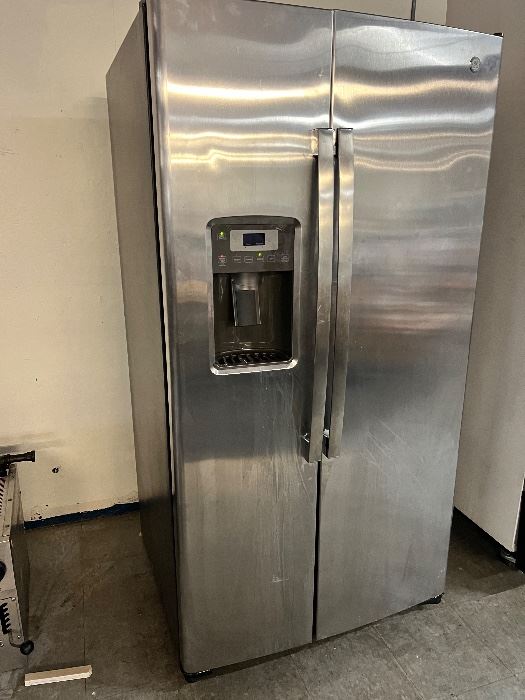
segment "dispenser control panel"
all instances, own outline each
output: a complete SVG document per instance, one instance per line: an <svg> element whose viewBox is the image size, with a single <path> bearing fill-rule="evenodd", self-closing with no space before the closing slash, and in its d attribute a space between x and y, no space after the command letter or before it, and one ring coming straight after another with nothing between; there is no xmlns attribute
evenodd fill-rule
<svg viewBox="0 0 525 700"><path fill-rule="evenodd" d="M217 224L212 226L212 241L213 273L222 273L289 271L294 269L294 241L295 227L291 224L277 227L258 224L252 225L245 223L240 223L231 225Z"/></svg>

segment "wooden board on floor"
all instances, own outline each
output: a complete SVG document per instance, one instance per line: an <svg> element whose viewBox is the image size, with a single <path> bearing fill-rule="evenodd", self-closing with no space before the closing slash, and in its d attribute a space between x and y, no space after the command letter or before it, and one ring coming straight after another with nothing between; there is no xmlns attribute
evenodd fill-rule
<svg viewBox="0 0 525 700"><path fill-rule="evenodd" d="M60 669L25 674L25 686L29 686L59 682L87 678L92 675L92 668L90 664L85 666L82 666Z"/></svg>

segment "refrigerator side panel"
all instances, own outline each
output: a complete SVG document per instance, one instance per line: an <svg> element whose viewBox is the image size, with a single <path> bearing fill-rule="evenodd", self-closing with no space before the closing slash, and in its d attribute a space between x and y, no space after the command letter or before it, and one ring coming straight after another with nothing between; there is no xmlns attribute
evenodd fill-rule
<svg viewBox="0 0 525 700"><path fill-rule="evenodd" d="M321 480L317 636L321 638L363 625L443 594L471 323L500 62L501 38L442 27L336 12L334 95L334 128L353 128L355 201L349 348L341 457L323 462Z"/></svg>
<svg viewBox="0 0 525 700"><path fill-rule="evenodd" d="M525 327L523 309L525 302L525 237L522 230L525 217L525 136L521 116L525 111L525 90L517 89L516 68L525 57L522 29L525 23L525 4L508 2L495 4L485 0L450 0L447 9L448 23L480 31L498 31L504 34L503 51L494 139L494 154L491 163L474 314L471 345L455 494L455 506L508 550L515 551L520 545L519 522L525 518L520 512L525 473L523 456L525 449L525 377L523 370L525 359Z"/></svg>
<svg viewBox="0 0 525 700"><path fill-rule="evenodd" d="M178 633L172 506L165 381L162 311L160 295L158 243L156 225L155 191L153 179L144 20L142 10L136 18L107 75L107 88L113 167L128 354L134 435L142 535L167 612L170 626L175 640Z"/></svg>
<svg viewBox="0 0 525 700"><path fill-rule="evenodd" d="M315 129L329 127L332 30L332 12L240 0L151 0L148 4L149 41L159 150L158 188L161 204L170 363L172 420L175 443L181 660L185 672L194 673L270 654L307 643L312 639L317 467L303 459L304 416L311 401L316 310L316 190ZM233 266L251 265L252 272L234 272ZM266 357L275 358L275 366L256 364ZM265 345L255 346L255 359L245 338ZM278 258L281 271L268 271ZM270 326L275 332L271 337L263 335Z"/></svg>

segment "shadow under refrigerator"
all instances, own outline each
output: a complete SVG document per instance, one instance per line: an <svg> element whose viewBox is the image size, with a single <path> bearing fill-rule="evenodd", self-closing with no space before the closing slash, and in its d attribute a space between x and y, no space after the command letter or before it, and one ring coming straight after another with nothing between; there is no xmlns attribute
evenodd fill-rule
<svg viewBox="0 0 525 700"><path fill-rule="evenodd" d="M143 533L185 673L189 675L286 650L358 627L443 594L456 463L502 39L457 29L346 12L237 0L149 0L140 11L108 74L107 83L137 466Z"/></svg>

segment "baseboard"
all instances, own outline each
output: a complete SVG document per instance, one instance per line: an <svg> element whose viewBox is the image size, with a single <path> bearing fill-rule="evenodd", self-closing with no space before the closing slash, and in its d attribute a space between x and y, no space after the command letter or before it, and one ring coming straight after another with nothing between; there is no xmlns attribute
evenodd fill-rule
<svg viewBox="0 0 525 700"><path fill-rule="evenodd" d="M88 521L99 517L108 516L119 515L138 510L139 506L139 502L129 502L131 503L116 504L110 507L94 510L75 513L71 513L42 519L25 521L25 529L32 529L54 525L84 521Z"/></svg>

